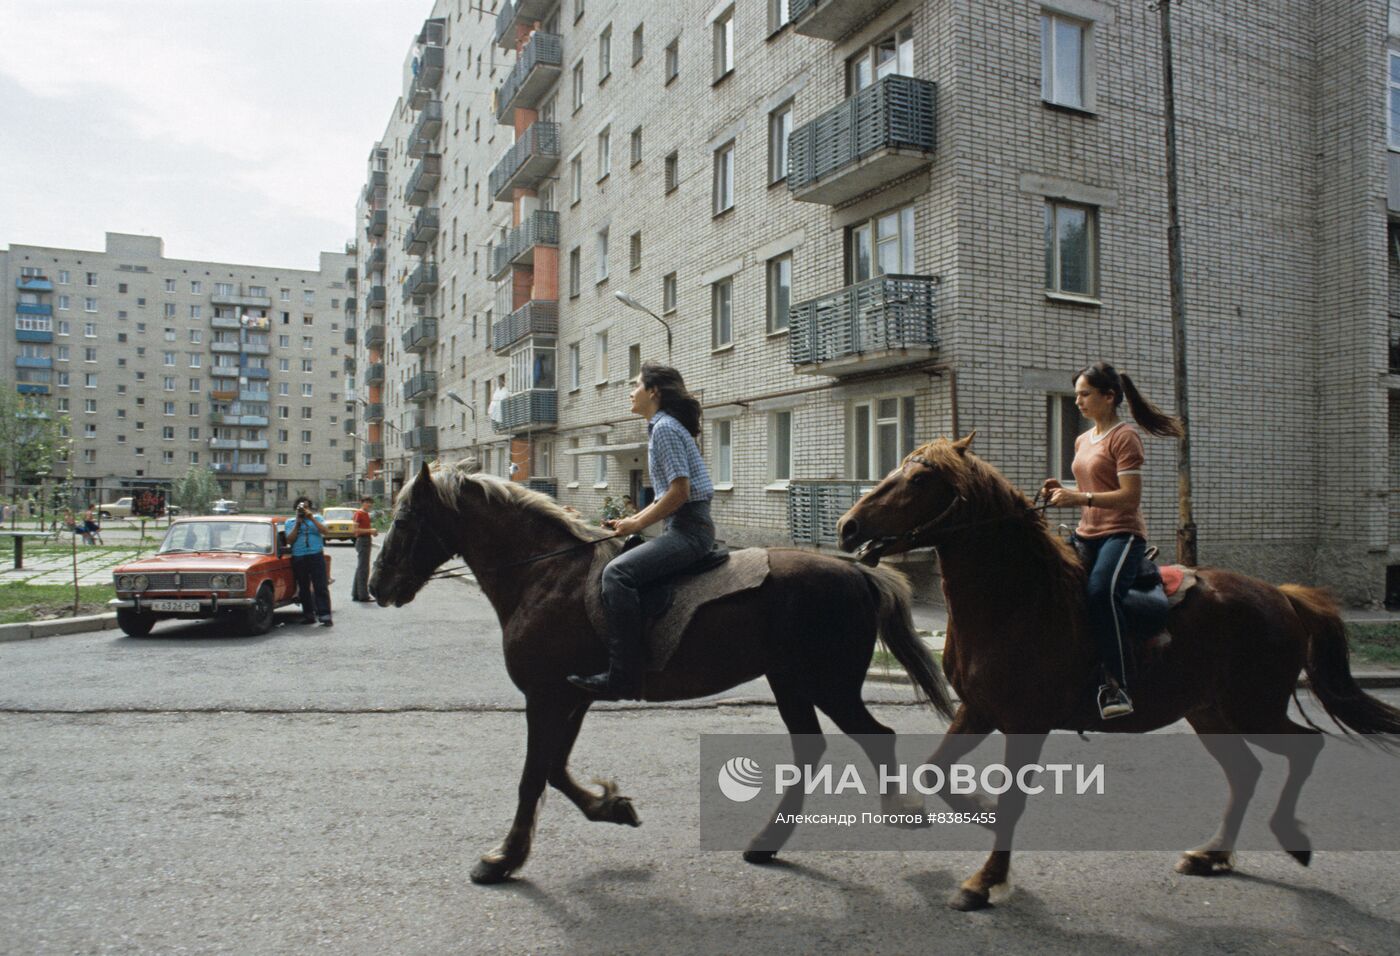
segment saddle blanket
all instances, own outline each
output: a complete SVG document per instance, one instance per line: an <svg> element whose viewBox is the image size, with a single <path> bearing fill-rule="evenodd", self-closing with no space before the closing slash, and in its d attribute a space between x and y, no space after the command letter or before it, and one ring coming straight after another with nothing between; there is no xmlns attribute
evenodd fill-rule
<svg viewBox="0 0 1400 956"><path fill-rule="evenodd" d="M683 573L656 583L643 590L643 610L653 603L648 597L657 589L671 589L674 595L657 616L646 619L645 630L649 671L656 672L664 669L696 612L705 605L721 598L762 586L770 571L767 549L749 548L729 552L728 558L716 568L697 574ZM606 622L601 595L601 575L606 564L619 553L620 547L603 545L596 548L587 583L585 602L587 614L595 633L601 636L606 633Z"/></svg>

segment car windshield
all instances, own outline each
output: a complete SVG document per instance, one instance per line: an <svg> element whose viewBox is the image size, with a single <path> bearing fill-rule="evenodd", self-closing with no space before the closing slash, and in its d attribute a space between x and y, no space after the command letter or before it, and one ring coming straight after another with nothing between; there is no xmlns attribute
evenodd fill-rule
<svg viewBox="0 0 1400 956"><path fill-rule="evenodd" d="M323 516L325 520L334 521L349 521L353 520L354 514L354 509L346 508L330 508L325 511Z"/></svg>
<svg viewBox="0 0 1400 956"><path fill-rule="evenodd" d="M177 523L171 526L158 552L162 554L174 553L214 551L270 554L273 550L272 527L270 523L201 520Z"/></svg>

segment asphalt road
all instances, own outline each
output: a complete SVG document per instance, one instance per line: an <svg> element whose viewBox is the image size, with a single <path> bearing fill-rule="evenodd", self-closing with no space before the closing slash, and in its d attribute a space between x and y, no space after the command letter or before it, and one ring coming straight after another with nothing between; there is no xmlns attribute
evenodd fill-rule
<svg viewBox="0 0 1400 956"><path fill-rule="evenodd" d="M282 626L263 638L234 638L207 624L161 624L150 638L134 640L111 631L0 645L0 953L300 952L369 953L588 952L829 952L1086 953L1400 953L1400 853L1321 853L1305 871L1280 852L1245 853L1233 878L1191 879L1175 875L1172 853L1023 853L1016 858L1016 894L1004 904L974 915L949 912L942 902L982 859L971 853L802 853L780 866L761 869L698 847L698 741L700 733L775 732L781 726L761 683L685 707L600 706L587 720L572 763L577 777L614 776L637 804L641 829L590 823L555 793L541 810L534 855L516 882L491 888L471 885L466 872L508 828L525 740L520 696L506 678L491 609L469 584L442 580L406 609L388 610L340 602L334 629ZM941 725L900 687L868 685L878 717L905 732L935 732ZM348 598L349 576L341 573L335 593Z"/></svg>

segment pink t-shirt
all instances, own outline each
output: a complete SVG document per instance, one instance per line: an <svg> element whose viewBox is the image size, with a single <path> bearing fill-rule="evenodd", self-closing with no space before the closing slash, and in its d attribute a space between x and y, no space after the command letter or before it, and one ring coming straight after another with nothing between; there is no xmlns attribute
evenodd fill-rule
<svg viewBox="0 0 1400 956"><path fill-rule="evenodd" d="M1121 486L1119 479L1124 475L1140 475L1145 458L1142 441L1135 429L1125 422L1121 422L1102 435L1095 436L1092 429L1076 438L1072 469L1079 491L1097 494L1119 490ZM1117 533L1130 532L1146 539L1146 530L1140 507L1129 511L1087 506L1082 508L1081 522L1075 532L1082 538L1098 538Z"/></svg>

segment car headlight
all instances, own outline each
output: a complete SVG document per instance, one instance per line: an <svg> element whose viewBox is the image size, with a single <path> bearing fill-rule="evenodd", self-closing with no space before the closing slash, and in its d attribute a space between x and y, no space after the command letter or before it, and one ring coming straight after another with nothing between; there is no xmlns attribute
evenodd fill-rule
<svg viewBox="0 0 1400 956"><path fill-rule="evenodd" d="M221 590L227 588L227 576L222 574L215 574L211 576L210 583L211 588Z"/></svg>
<svg viewBox="0 0 1400 956"><path fill-rule="evenodd" d="M132 580L132 590L139 591L145 591L149 586L149 578L145 575L136 575Z"/></svg>
<svg viewBox="0 0 1400 956"><path fill-rule="evenodd" d="M245 576L241 574L231 574L227 576L227 586L229 590L242 592L245 588Z"/></svg>
<svg viewBox="0 0 1400 956"><path fill-rule="evenodd" d="M128 591L132 590L133 579L131 575L117 575L115 578L116 589L122 591Z"/></svg>

